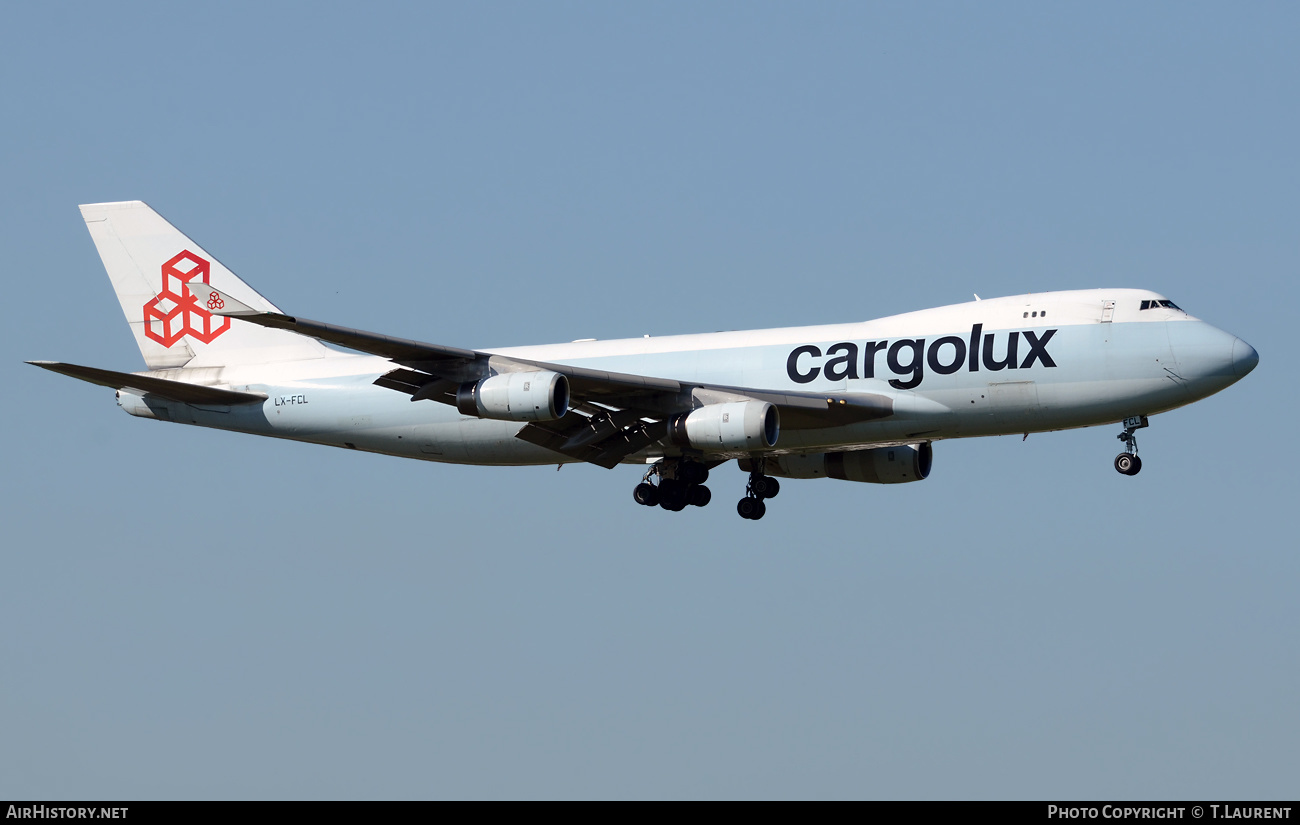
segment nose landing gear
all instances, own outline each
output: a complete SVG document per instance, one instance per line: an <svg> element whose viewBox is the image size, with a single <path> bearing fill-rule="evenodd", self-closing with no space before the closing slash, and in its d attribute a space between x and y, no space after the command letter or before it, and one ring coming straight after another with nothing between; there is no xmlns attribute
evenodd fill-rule
<svg viewBox="0 0 1300 825"><path fill-rule="evenodd" d="M1124 420L1125 430L1116 437L1123 442L1126 450L1115 457L1114 464L1115 468L1119 473L1130 476L1135 475L1141 470L1142 464L1141 460L1137 454L1138 450L1135 432L1139 429L1149 426L1147 416L1133 416Z"/></svg>

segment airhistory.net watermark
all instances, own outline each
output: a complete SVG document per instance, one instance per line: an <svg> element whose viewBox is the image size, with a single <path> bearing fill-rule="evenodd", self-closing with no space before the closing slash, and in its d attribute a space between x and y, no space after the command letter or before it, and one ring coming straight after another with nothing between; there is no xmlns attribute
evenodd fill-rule
<svg viewBox="0 0 1300 825"><path fill-rule="evenodd" d="M6 809L6 819L122 819L127 818L128 807L78 807L37 805L19 806L10 804Z"/></svg>

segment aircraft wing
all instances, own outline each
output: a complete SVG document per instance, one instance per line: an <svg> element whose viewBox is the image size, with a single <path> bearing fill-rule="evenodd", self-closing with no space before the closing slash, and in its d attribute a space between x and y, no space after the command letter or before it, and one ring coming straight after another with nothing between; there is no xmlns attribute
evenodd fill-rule
<svg viewBox="0 0 1300 825"><path fill-rule="evenodd" d="M707 404L749 400L767 401L778 408L783 428L804 429L834 427L893 415L893 399L888 395L869 393L825 395L679 381L667 378L611 372L531 360L393 337L278 313L252 310L205 284L190 284L190 289L205 303L225 305L213 314L234 317L260 326L284 329L361 352L388 358L395 367L375 381L377 385L410 395L412 401L430 400L454 406L459 386L497 373L546 370L564 375L569 381L571 404L569 412L558 420L528 423L516 436L573 458L609 467L667 435L669 418Z"/></svg>
<svg viewBox="0 0 1300 825"><path fill-rule="evenodd" d="M267 399L266 394L227 390L185 382L113 371L59 362L43 361L28 361L28 363L61 374L99 385L121 390L128 390L190 404L229 405L260 403Z"/></svg>

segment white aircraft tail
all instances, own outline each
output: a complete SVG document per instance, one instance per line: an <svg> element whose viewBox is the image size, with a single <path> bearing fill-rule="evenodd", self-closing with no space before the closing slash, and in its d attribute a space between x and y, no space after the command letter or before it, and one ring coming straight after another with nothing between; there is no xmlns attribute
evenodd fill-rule
<svg viewBox="0 0 1300 825"><path fill-rule="evenodd" d="M277 308L142 201L81 205L80 209L148 368L206 367L307 359L328 356L332 351L314 339L284 330L265 328L212 314L187 287L188 282L208 284L259 311L280 312Z"/></svg>

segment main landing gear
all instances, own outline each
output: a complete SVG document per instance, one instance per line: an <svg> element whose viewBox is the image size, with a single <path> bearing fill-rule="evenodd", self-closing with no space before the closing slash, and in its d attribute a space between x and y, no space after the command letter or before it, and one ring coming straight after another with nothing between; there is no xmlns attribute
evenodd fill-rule
<svg viewBox="0 0 1300 825"><path fill-rule="evenodd" d="M778 480L763 473L763 459L756 459L746 489L746 496L737 503L737 512L743 518L749 520L759 520L765 515L766 511L765 499L777 497L781 488Z"/></svg>
<svg viewBox="0 0 1300 825"><path fill-rule="evenodd" d="M642 481L634 490L634 501L645 506L659 506L666 510L676 512L690 506L705 507L711 500L711 491L704 484L709 475L709 469L702 463L685 460L665 460L657 463L648 470ZM658 486L650 483L651 478L658 476Z"/></svg>
<svg viewBox="0 0 1300 825"><path fill-rule="evenodd" d="M709 468L703 463L687 459L664 459L652 465L634 491L634 501L644 506L657 506L672 512L684 510L688 506L704 507L711 502L711 491L703 484L709 478ZM760 520L766 513L765 500L776 497L781 489L777 479L764 474L763 459L755 459L746 488L746 495L737 503L737 511L742 518L749 520Z"/></svg>
<svg viewBox="0 0 1300 825"><path fill-rule="evenodd" d="M1142 464L1141 460L1137 454L1138 450L1135 433L1139 429L1149 426L1147 416L1134 416L1124 420L1125 430L1116 437L1123 442L1126 450L1115 457L1114 464L1115 468L1119 473L1130 476L1135 475L1141 470Z"/></svg>

